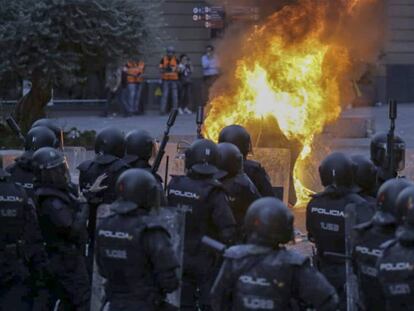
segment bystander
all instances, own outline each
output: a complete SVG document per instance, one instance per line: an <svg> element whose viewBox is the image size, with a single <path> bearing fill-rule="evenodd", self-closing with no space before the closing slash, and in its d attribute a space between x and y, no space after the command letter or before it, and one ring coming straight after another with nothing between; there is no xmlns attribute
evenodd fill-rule
<svg viewBox="0 0 414 311"><path fill-rule="evenodd" d="M171 93L172 98L172 108L175 109L178 107L178 85L179 81L178 68L179 62L175 55L175 51L174 47L167 47L167 54L162 58L159 66L162 77L163 84L162 89L162 94L160 112L162 115L167 113L168 107L168 100Z"/></svg>
<svg viewBox="0 0 414 311"><path fill-rule="evenodd" d="M180 58L179 70L180 84L179 108L179 114L193 114L189 107L192 107L192 79L193 67L190 58L186 54L182 54Z"/></svg>
<svg viewBox="0 0 414 311"><path fill-rule="evenodd" d="M203 102L208 103L209 91L211 87L217 79L220 73L219 66L219 62L214 52L214 48L211 44L206 47L206 54L203 55L201 61L202 61L203 75Z"/></svg>

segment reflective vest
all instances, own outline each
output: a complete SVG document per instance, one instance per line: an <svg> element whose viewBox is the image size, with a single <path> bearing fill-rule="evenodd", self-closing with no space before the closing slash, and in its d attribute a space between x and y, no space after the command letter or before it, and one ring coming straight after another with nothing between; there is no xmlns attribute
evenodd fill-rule
<svg viewBox="0 0 414 311"><path fill-rule="evenodd" d="M128 62L127 65L127 82L130 83L139 83L144 81L142 80L144 80L142 76L144 72L145 66L144 62L142 61L138 61L140 62Z"/></svg>
<svg viewBox="0 0 414 311"><path fill-rule="evenodd" d="M162 69L163 70L162 77L163 80L177 80L179 79L178 72L178 62L176 57L174 55L171 59L166 56L164 56L160 64L160 69Z"/></svg>

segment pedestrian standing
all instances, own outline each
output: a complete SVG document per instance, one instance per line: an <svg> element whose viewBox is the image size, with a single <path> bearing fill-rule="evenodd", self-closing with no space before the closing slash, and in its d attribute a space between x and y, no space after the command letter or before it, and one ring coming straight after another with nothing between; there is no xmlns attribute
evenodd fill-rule
<svg viewBox="0 0 414 311"><path fill-rule="evenodd" d="M166 114L168 107L168 100L171 92L172 98L172 108L175 109L178 107L178 85L179 81L178 68L179 62L175 54L175 48L171 46L167 48L167 54L162 58L159 66L162 77L163 86L162 87L162 95L160 111L161 114Z"/></svg>
<svg viewBox="0 0 414 311"><path fill-rule="evenodd" d="M190 108L192 104L192 79L193 67L190 58L186 54L182 54L180 58L179 70L180 84L180 101L179 114L192 114Z"/></svg>
<svg viewBox="0 0 414 311"><path fill-rule="evenodd" d="M214 48L211 44L206 47L206 54L203 55L201 61L202 61L203 75L203 100L206 104L208 101L209 91L212 86L219 76L220 71L219 68L219 62L214 52Z"/></svg>
<svg viewBox="0 0 414 311"><path fill-rule="evenodd" d="M139 115L142 111L142 107L140 106L140 102L144 79L143 80L143 76L145 69L145 63L141 60L136 61L129 61L126 65L126 79L127 85L128 95L127 95L125 111L129 116L134 115Z"/></svg>
<svg viewBox="0 0 414 311"><path fill-rule="evenodd" d="M105 84L106 92L106 100L103 113L102 114L103 117L107 117L108 115L109 110L109 106L112 101L117 99L119 92L121 84L121 80L122 70L120 67L115 64L109 64L106 69L106 86Z"/></svg>

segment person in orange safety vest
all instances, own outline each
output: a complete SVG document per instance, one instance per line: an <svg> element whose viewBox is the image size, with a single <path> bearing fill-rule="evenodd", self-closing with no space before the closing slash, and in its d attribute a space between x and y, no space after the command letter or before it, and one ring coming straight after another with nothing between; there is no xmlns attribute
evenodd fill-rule
<svg viewBox="0 0 414 311"><path fill-rule="evenodd" d="M124 68L124 75L126 76L127 90L127 97L125 101L125 112L128 116L133 114L137 115L142 113L142 108L140 104L141 95L144 81L143 75L145 71L145 63L141 60L139 61L129 61Z"/></svg>
<svg viewBox="0 0 414 311"><path fill-rule="evenodd" d="M175 54L175 50L172 46L167 48L167 53L161 60L160 65L160 69L162 81L162 95L160 111L162 115L167 113L169 94L171 93L172 98L172 108L174 109L178 107L178 89L179 77L178 68L179 62Z"/></svg>

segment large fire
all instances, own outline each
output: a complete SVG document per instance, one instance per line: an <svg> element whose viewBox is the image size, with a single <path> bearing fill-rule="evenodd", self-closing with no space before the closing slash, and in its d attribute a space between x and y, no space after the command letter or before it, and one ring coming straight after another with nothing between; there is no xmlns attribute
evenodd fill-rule
<svg viewBox="0 0 414 311"><path fill-rule="evenodd" d="M301 151L294 167L293 173L294 183L298 204L306 203L309 199L310 190L303 186L301 172L309 160L315 135L320 134L327 124L337 119L341 112L342 90L344 80L350 83L348 75L352 68L348 47L339 43L335 38L336 31L327 28L334 26L341 27L341 20L346 15L353 14L359 3L373 0L320 0L302 0L295 4L287 6L267 19L263 25L253 27L246 39L231 78L231 83L211 97L204 129L208 138L217 139L219 131L225 126L232 124L240 124L249 128L273 126L275 119L284 136L290 141L300 142ZM328 12L332 3L341 7L339 15L334 17L336 21L332 24L332 18Z"/></svg>

